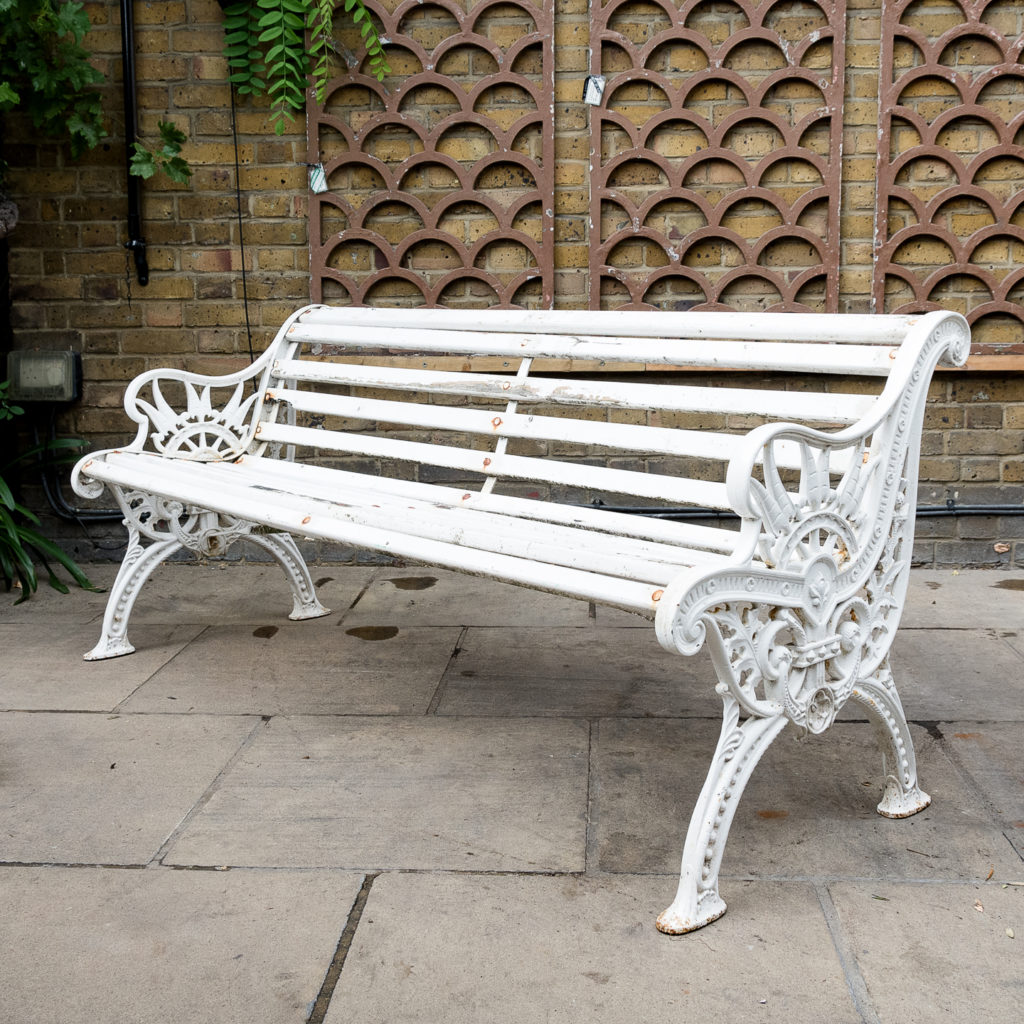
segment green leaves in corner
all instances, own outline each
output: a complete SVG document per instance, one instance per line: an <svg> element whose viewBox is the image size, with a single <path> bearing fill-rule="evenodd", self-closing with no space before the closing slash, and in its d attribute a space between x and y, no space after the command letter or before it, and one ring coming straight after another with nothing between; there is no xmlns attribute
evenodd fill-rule
<svg viewBox="0 0 1024 1024"><path fill-rule="evenodd" d="M305 92L310 76L318 102L322 101L330 73L331 56L335 53L334 22L340 11L335 10L334 0L246 0L225 8L225 52L231 73L229 79L241 95L267 95L271 102L271 121L276 134L282 134L288 122L305 107ZM358 29L368 57L370 73L380 82L390 72L375 23L362 0L343 0L339 6ZM310 42L307 50L305 33L308 29Z"/></svg>

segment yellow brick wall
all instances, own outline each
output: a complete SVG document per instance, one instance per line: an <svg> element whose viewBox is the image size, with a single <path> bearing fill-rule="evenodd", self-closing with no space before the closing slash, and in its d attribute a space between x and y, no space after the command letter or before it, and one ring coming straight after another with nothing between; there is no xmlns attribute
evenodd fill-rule
<svg viewBox="0 0 1024 1024"><path fill-rule="evenodd" d="M189 187L156 180L143 184L142 216L151 274L149 286L139 287L125 249L125 182L118 3L87 2L94 28L86 42L108 82L103 91L111 137L75 164L61 145L33 140L30 128L10 118L5 145L22 218L9 247L14 345L81 350L85 376L83 400L60 417L60 428L100 445L134 433L120 406L125 381L146 368L165 364L216 373L236 369L250 359L242 288L231 107L222 48L221 11L215 0L136 1L140 138L153 142L158 119L173 119L189 136L183 153L196 171ZM239 177L251 328L257 354L280 322L309 296L305 125L302 117L280 138L268 129L266 103L244 100L237 107ZM936 386L923 466L925 500L1021 502L1024 497L1024 384L1019 373L942 376ZM589 0L545 0L555 4L555 306L582 309L588 305L590 110L580 99L589 64L590 8ZM880 48L880 0L848 0L841 204L840 309L867 312L871 303ZM416 255L425 265L444 260L443 246L427 245ZM731 254L710 244L693 258L726 262ZM624 249L622 259L651 259L642 244ZM955 531L930 543L962 542ZM764 213L753 205L743 215L754 221ZM461 231L481 230L467 220Z"/></svg>

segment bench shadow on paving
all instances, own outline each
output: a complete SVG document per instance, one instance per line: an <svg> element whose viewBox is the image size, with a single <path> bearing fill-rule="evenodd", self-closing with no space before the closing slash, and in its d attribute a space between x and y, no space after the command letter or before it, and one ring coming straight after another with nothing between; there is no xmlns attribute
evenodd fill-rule
<svg viewBox="0 0 1024 1024"><path fill-rule="evenodd" d="M875 815L882 763L868 725L851 708L828 734L798 741L785 732L766 754L748 786L730 836L721 882L730 913L694 936L666 937L652 923L673 897L685 826L717 738L720 714L709 663L662 652L649 625L634 616L430 570L324 566L313 571L332 615L307 623L288 622L288 590L273 566L161 567L139 599L130 634L138 652L129 658L86 664L103 612L103 595L42 593L24 606L0 605L4 682L0 697L0 975L4 1021L424 1022L638 1020L925 1021L1016 1016L1024 991L1024 779L1019 752L1024 706L1024 593L1010 585L1024 573L917 571L894 657L932 807L905 822Z"/></svg>

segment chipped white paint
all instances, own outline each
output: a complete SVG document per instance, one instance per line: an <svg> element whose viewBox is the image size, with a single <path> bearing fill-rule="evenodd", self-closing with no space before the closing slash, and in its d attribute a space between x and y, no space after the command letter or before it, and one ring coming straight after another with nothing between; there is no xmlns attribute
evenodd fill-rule
<svg viewBox="0 0 1024 1024"><path fill-rule="evenodd" d="M901 317L793 314L337 309L312 305L291 316L263 356L245 372L211 379L175 370L150 371L130 383L124 404L139 430L131 445L81 459L72 476L77 493L93 498L109 486L124 513L130 541L91 660L131 653L126 628L135 597L155 566L181 547L214 556L242 537L261 545L281 563L293 591L295 619L325 614L292 536L318 538L635 611L652 619L661 645L682 655L710 649L724 709L721 737L686 836L678 894L657 925L665 932L693 931L724 913L717 878L728 831L744 785L772 739L789 724L804 732L824 732L850 697L862 703L883 743L887 777L878 812L894 818L913 814L929 802L918 786L913 747L887 659L907 587L921 423L930 376L937 362L964 363L971 343L966 321L954 313ZM764 386L717 388L664 382L538 375L533 360L545 358L658 369L683 365L808 374L859 374L881 380L880 394L792 391ZM711 506L740 516L739 531L632 515L493 491L509 481L557 489L569 485L634 499ZM744 434L664 427L678 413L754 416L767 421ZM411 465L460 471L481 481L472 487L432 485L384 468ZM500 361L506 372L431 369L430 359L443 356L449 366L476 356ZM359 458L338 468L293 459L323 451ZM424 358L421 369L391 366L379 352ZM612 465L594 465L580 459L597 446ZM506 451L513 438L537 447L531 455Z"/></svg>

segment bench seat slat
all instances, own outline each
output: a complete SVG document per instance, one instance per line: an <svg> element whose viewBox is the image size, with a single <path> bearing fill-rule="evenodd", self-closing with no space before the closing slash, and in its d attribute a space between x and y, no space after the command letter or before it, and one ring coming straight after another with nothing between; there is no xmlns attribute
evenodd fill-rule
<svg viewBox="0 0 1024 1024"><path fill-rule="evenodd" d="M742 441L741 435L634 424L626 424L519 413L495 413L487 410L336 395L286 388L269 388L266 393L267 401L286 403L297 411L434 429L467 432L496 437L563 441L644 453L698 457L719 461L728 461ZM776 461L781 468L799 468L801 464L798 445L782 441L775 449Z"/></svg>
<svg viewBox="0 0 1024 1024"><path fill-rule="evenodd" d="M873 408L875 397L865 395L775 391L756 389L695 387L684 385L664 386L613 381L531 378L524 381L502 376L287 359L273 362L272 375L284 380L334 384L422 393L426 392L498 400L636 409L753 414L807 422L852 424Z"/></svg>
<svg viewBox="0 0 1024 1024"><path fill-rule="evenodd" d="M570 596L628 610L653 618L662 590L646 583L416 536L345 520L332 514L332 502L309 497L301 509L293 498L279 496L269 489L235 487L223 482L211 489L204 469L211 464L167 459L147 453L113 453L89 467L93 478L131 489L139 488L187 504L242 518L252 514L252 501L259 500L259 520L271 527L300 536L311 535L479 576L512 582L547 592Z"/></svg>
<svg viewBox="0 0 1024 1024"><path fill-rule="evenodd" d="M435 504L477 509L547 523L586 528L593 533L605 533L687 547L697 551L725 554L732 553L738 545L739 533L734 530L618 512L589 506L574 506L536 499L466 490L398 478L373 476L369 485L381 493L414 500L428 500ZM367 475L335 468L275 459L271 461L275 477L295 481L295 486L304 490L318 483L329 490L316 493L340 493L345 487L359 488L367 486ZM259 456L242 456L236 463L254 462L264 466L264 459Z"/></svg>
<svg viewBox="0 0 1024 1024"><path fill-rule="evenodd" d="M600 336L571 334L533 334L446 330L427 331L408 329L310 323L303 320L293 325L287 333L291 342L328 346L343 350L371 348L414 354L436 353L523 358L583 360L610 363L644 363L651 367L691 366L779 372L887 375L897 351L891 346L802 342L742 341L719 340L710 346L707 339L679 338L635 338L608 340Z"/></svg>
<svg viewBox="0 0 1024 1024"><path fill-rule="evenodd" d="M332 516L363 525L379 525L396 532L477 548L664 586L683 568L721 562L723 556L681 547L536 521L523 521L507 515L386 494L375 488L376 478L366 478L361 488L352 487L339 494L338 488L318 487L310 481L301 491L302 501L307 497L329 504ZM287 500L296 494L293 481L287 476L279 477L265 464L256 468L246 464L210 463L204 469L212 487L245 485L258 491L260 500L269 489Z"/></svg>
<svg viewBox="0 0 1024 1024"><path fill-rule="evenodd" d="M731 508L724 484L681 477L675 477L496 452L477 450L341 431L328 431L276 423L264 422L257 427L257 441L277 442L383 458L417 462L488 476L559 484L676 503L727 509Z"/></svg>

